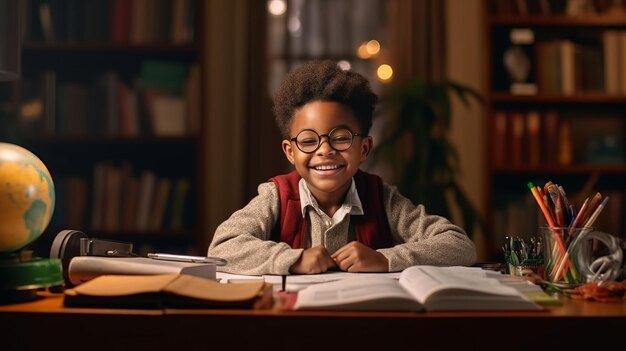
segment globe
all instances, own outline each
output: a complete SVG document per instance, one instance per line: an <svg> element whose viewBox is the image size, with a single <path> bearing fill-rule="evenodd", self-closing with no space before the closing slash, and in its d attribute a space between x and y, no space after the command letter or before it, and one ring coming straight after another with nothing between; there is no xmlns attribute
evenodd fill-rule
<svg viewBox="0 0 626 351"><path fill-rule="evenodd" d="M18 145L7 143L0 143L0 254L18 251L35 240L41 235L48 225L52 216L55 204L55 192L52 178L47 168L39 158L28 150Z"/></svg>

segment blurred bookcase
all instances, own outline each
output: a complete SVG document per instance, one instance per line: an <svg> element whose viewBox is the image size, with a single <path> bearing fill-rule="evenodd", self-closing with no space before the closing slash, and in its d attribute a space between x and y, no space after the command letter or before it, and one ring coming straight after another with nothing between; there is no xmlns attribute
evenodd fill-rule
<svg viewBox="0 0 626 351"><path fill-rule="evenodd" d="M81 230L91 237L133 242L137 254L152 251L198 254L207 249L199 247L203 216L198 214L205 205L200 195L205 177L201 161L204 118L200 102L202 94L201 74L203 61L201 55L200 0L26 0L22 2L24 17L21 80L11 83L3 82L0 91L2 139L24 146L40 157L48 167L55 183L56 203L52 220L45 233L32 247L38 255L47 255L54 236L62 229Z"/></svg>
<svg viewBox="0 0 626 351"><path fill-rule="evenodd" d="M576 206L580 206L585 198L598 191L610 197L607 208L597 223L599 229L624 237L625 225L624 200L626 168L624 141L626 134L626 6L622 1L514 0L487 0L485 6L488 88L486 93L488 147L485 206L495 238L503 241L505 236L534 236L545 222L526 185L530 180L536 185L542 185L549 181L562 185ZM503 242L495 242L493 248L496 253Z"/></svg>

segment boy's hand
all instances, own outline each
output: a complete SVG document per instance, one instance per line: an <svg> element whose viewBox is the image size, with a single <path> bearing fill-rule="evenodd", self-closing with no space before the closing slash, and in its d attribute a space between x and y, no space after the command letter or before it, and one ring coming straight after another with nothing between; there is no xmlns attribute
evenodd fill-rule
<svg viewBox="0 0 626 351"><path fill-rule="evenodd" d="M331 257L327 250L322 244L308 249L305 249L299 259L290 268L290 273L313 274L325 272L331 268L336 267L335 261Z"/></svg>
<svg viewBox="0 0 626 351"><path fill-rule="evenodd" d="M341 270L349 272L388 272L388 261L384 255L372 249L361 243L353 241L338 249L332 256L332 258Z"/></svg>

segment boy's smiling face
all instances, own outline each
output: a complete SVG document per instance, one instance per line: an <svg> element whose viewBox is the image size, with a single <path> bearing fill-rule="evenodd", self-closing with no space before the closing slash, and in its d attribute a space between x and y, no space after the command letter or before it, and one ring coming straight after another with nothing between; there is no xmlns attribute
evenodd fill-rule
<svg viewBox="0 0 626 351"><path fill-rule="evenodd" d="M295 141L283 140L282 147L287 158L295 167L300 176L306 180L312 193L318 201L343 201L343 198L351 183L352 178L359 168L360 164L364 161L372 147L372 139L368 136L354 136L351 147L343 151L336 151L330 145L327 137L322 137L321 144L317 150L312 153L305 153L298 149ZM303 106L295 112L290 131L291 139L303 130L308 129L315 131L318 135L326 135L334 128L342 126L357 134L362 133L357 120L352 111L349 107L340 103L327 101L313 101Z"/></svg>

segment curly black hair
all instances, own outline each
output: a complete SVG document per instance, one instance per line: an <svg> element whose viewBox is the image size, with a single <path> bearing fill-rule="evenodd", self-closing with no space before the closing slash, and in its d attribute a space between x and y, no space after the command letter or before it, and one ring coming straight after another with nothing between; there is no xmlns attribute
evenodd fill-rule
<svg viewBox="0 0 626 351"><path fill-rule="evenodd" d="M278 127L283 137L287 139L290 137L290 129L296 110L308 103L314 101L328 101L337 102L350 107L358 121L362 134L368 135L372 122L373 112L379 97L371 89L369 82L363 75L347 70L341 69L336 62L329 60L306 62L288 73L282 83L274 97L274 105L273 109Z"/></svg>

